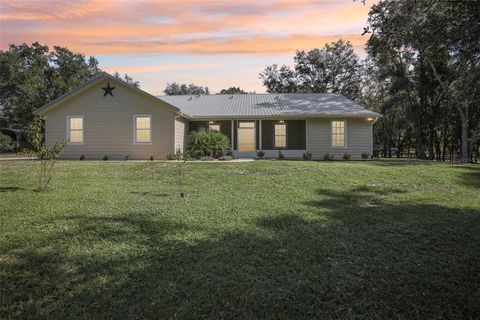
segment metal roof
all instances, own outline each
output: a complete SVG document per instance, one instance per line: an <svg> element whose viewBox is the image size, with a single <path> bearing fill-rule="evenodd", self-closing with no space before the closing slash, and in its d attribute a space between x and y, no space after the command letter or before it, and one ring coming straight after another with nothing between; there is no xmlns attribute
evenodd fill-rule
<svg viewBox="0 0 480 320"><path fill-rule="evenodd" d="M292 93L290 94L251 94L219 95L186 95L156 96L160 99L171 105L180 109L182 113L192 118L236 118L255 117L259 118L278 117L330 117L334 116L345 117L381 117L381 115L366 109L354 102L339 94L305 93Z"/></svg>

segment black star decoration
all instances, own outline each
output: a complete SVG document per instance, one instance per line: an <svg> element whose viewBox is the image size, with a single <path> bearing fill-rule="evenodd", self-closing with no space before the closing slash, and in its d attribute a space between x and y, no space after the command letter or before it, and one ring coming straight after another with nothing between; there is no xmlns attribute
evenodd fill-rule
<svg viewBox="0 0 480 320"><path fill-rule="evenodd" d="M116 87L111 87L109 81L107 84L107 87L102 87L102 88L105 92L103 97L104 97L108 94L112 96L113 98L113 92L112 92L115 88Z"/></svg>

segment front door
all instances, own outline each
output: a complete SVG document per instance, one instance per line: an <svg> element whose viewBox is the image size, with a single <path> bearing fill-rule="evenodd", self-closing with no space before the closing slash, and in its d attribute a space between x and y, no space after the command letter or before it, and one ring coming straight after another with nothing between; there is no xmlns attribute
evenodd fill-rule
<svg viewBox="0 0 480 320"><path fill-rule="evenodd" d="M256 150L255 135L256 130L255 129L255 121L238 121L238 152L248 152Z"/></svg>

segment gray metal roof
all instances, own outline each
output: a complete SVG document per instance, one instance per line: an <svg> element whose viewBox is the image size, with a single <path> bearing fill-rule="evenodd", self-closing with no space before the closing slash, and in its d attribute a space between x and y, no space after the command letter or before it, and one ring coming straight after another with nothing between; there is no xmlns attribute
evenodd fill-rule
<svg viewBox="0 0 480 320"><path fill-rule="evenodd" d="M224 95L188 95L166 96L158 96L158 98L179 109L188 116L194 118L236 118L255 117L259 118L278 117L330 117L334 116L345 117L381 117L381 115L366 109L354 102L339 94L301 93L293 93L291 94L246 94Z"/></svg>

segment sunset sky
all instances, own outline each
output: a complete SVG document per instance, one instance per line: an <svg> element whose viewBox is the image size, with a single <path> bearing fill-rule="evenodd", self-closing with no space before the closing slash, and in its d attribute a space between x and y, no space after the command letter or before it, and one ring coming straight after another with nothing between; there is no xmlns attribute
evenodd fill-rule
<svg viewBox="0 0 480 320"><path fill-rule="evenodd" d="M367 36L360 36L366 24L367 14L373 0L364 5L358 1L346 0L292 1L179 1L78 0L72 1L33 0L0 0L0 44L2 50L8 49L8 44L39 41L44 44L65 46L74 51L96 56L103 71L127 73L140 82L141 88L153 94L162 94L167 82L193 83L209 87L213 93L230 86L238 86L247 91L265 92L258 75L266 66L275 63L293 65L293 55L297 49L311 49L341 38L349 40L355 45L357 53L362 55Z"/></svg>

